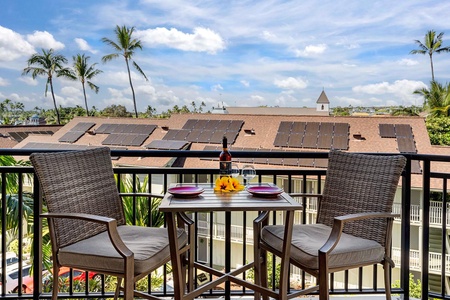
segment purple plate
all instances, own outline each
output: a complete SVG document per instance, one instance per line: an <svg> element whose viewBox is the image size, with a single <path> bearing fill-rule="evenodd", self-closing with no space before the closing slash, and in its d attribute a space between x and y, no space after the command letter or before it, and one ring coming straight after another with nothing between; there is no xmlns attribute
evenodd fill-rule
<svg viewBox="0 0 450 300"><path fill-rule="evenodd" d="M283 191L283 189L277 187L265 186L251 186L246 189L248 192L256 196L269 197L275 197L282 193Z"/></svg>
<svg viewBox="0 0 450 300"><path fill-rule="evenodd" d="M177 187L173 187L168 189L168 192L174 196L179 197L194 197L204 192L204 189L200 187L192 186L179 186Z"/></svg>

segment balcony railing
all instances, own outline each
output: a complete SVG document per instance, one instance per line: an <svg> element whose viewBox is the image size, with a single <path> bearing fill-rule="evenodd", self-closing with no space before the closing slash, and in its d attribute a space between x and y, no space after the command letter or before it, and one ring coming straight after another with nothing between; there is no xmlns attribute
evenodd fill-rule
<svg viewBox="0 0 450 300"><path fill-rule="evenodd" d="M393 272L392 281L400 280L400 287L393 289L393 293L410 297L409 274L413 273L421 280L423 287L422 299L435 298L450 299L450 293L445 289L447 277L450 273L450 260L446 246L448 237L447 228L449 221L449 202L445 193L450 173L438 173L430 171L430 164L436 162L450 163L450 156L407 154L408 164L402 177L402 184L399 190L401 202L394 205L394 212L402 214L397 226L399 240L394 241L393 258L398 267ZM43 284L43 263L45 250L42 239L42 220L36 217L42 208L42 202L39 196L39 187L33 184L33 167L0 167L1 194L1 224L2 274L7 274L9 269L6 263L6 250L11 236L17 237L17 244L13 247L18 254L18 264L17 285L21 286L25 282L23 268L30 252L34 254L30 258L34 267L31 275L35 283L33 292L25 293L20 289L15 293L8 293L7 275L1 278L0 299L35 299L50 298L50 294ZM147 175L150 179L146 191L150 193L164 193L170 184L176 182L213 182L219 171L214 169L155 168L120 167L114 169L120 180L131 179L131 190L119 191L139 202L139 193L136 183ZM258 174L254 182L272 182L284 188L285 192L321 192L327 169L302 169L298 168L268 169L266 165L255 165ZM205 243L197 249L196 258L214 267L221 267L220 240L225 234L223 225L223 216L217 212L193 216L198 225L196 233L197 240ZM335 273L332 277L332 294L384 294L383 281L377 279L381 271L377 268L370 267L348 272ZM236 257L235 264L244 264L252 259L252 241L251 222L254 216L246 212L233 215L234 224L231 233L234 251L241 251ZM214 158L218 156L217 151L162 151L114 150L112 156L149 157L175 157ZM103 277L100 286L94 291L91 286L79 288L73 282L60 294L61 298L86 298L91 299L111 297L113 293L108 285L109 279ZM417 188L422 189L421 199L411 199L411 160L420 160L422 165L422 186ZM258 156L270 158L326 158L328 153L318 152L258 152ZM313 222L317 209L317 204L312 198L297 198L306 209L295 217L296 222L308 223ZM291 274L292 289L309 285L315 279L292 267ZM160 296L173 296L170 285L156 286L149 284L145 287L147 292ZM430 245L435 250L430 234L430 227L441 228L441 252L430 251ZM430 180L439 180L440 184L434 191L443 193L442 201L430 201ZM16 204L18 216L13 229L8 222L11 211L6 210L12 197ZM17 149L1 149L0 155L29 156L33 151ZM252 295L252 291L238 287L232 287L232 295ZM429 278L432 275L441 276L441 287L432 287ZM170 273L167 268L159 273L164 282L170 282ZM254 153L234 151L233 157L252 157ZM205 295L224 296L224 290L215 290ZM284 218L274 213L271 219L273 223L279 222ZM10 193L6 186L14 186L14 192ZM416 225L420 225L420 230L411 230ZM442 216L447 216L446 222L442 222ZM272 265L276 268L276 260Z"/></svg>

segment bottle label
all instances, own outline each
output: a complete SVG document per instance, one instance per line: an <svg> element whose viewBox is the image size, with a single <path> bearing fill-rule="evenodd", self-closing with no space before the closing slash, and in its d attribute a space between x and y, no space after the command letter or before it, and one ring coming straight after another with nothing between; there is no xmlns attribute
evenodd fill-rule
<svg viewBox="0 0 450 300"><path fill-rule="evenodd" d="M231 161L220 161L220 175L231 175Z"/></svg>

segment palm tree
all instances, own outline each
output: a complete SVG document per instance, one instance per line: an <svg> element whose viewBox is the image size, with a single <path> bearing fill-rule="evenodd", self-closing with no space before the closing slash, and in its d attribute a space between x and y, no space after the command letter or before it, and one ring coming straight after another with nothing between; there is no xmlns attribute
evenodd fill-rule
<svg viewBox="0 0 450 300"><path fill-rule="evenodd" d="M418 94L423 96L425 100L424 105L430 112L433 117L440 116L450 116L450 83L443 85L437 82L433 81L431 83L430 89L425 88L419 89L414 91L414 94Z"/></svg>
<svg viewBox="0 0 450 300"><path fill-rule="evenodd" d="M421 49L412 50L409 54L429 54L431 67L432 79L433 83L435 81L434 76L434 70L432 57L433 53L450 52L450 47L442 47L442 40L444 33L442 32L436 36L436 32L433 30L431 30L426 33L424 43L416 39L415 42L419 47Z"/></svg>
<svg viewBox="0 0 450 300"><path fill-rule="evenodd" d="M24 68L22 75L28 75L31 71L32 78L34 79L38 76L42 75L47 77L46 87L45 92L45 96L47 96L48 86L50 86L54 106L57 117L57 123L60 124L60 118L55 98L53 87L53 76L70 78L70 70L62 65L67 63L67 59L62 55L54 53L53 49L48 50L42 49L42 54L36 53L31 56L27 61L28 67Z"/></svg>
<svg viewBox="0 0 450 300"><path fill-rule="evenodd" d="M90 57L83 54L78 54L75 56L73 56L73 74L74 78L79 80L82 84L83 92L85 103L86 111L86 115L89 116L87 100L85 87L85 83L87 83L90 89L97 93L99 92L99 87L91 82L92 78L103 72L95 68L97 62L91 65L87 64Z"/></svg>
<svg viewBox="0 0 450 300"><path fill-rule="evenodd" d="M122 55L124 58L126 63L130 86L131 88L133 100L134 105L135 117L138 118L137 108L136 103L135 94L131 78L130 68L129 65L129 61L132 60L132 63L136 70L148 81L148 79L140 67L136 63L132 58L132 57L137 49L142 49L142 45L140 40L131 38L135 28L133 27L129 28L125 26L121 27L117 25L114 31L116 36L116 41L106 38L102 38L103 42L111 46L116 52L111 54L106 55L102 57L102 61L105 63Z"/></svg>

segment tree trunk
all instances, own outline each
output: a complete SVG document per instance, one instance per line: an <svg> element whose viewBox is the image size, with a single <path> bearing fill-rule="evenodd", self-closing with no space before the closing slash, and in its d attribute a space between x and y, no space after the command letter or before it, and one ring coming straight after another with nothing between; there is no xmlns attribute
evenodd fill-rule
<svg viewBox="0 0 450 300"><path fill-rule="evenodd" d="M432 58L432 54L431 53L429 54L430 58L431 69L432 77L432 82L434 82L434 70Z"/></svg>
<svg viewBox="0 0 450 300"><path fill-rule="evenodd" d="M51 91L52 96L55 110L57 117L57 122L59 126L61 123L60 119L60 115L57 107L55 98L54 93L53 87L52 80L50 77L49 80Z"/></svg>
<svg viewBox="0 0 450 300"><path fill-rule="evenodd" d="M135 94L132 82L130 69L129 67L129 63L128 58L125 58L129 79L129 81L132 93L134 108L135 113L135 117L138 118L137 106L136 103Z"/></svg>
<svg viewBox="0 0 450 300"><path fill-rule="evenodd" d="M85 85L83 81L82 83L83 91L85 103L86 111L86 116L89 116L89 114L87 100L85 89Z"/></svg>

